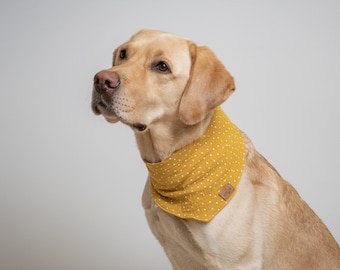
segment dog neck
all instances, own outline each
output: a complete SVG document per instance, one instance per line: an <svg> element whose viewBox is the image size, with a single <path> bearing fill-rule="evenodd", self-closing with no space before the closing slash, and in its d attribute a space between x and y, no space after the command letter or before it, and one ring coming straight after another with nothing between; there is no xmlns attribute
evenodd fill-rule
<svg viewBox="0 0 340 270"><path fill-rule="evenodd" d="M182 218L190 218L205 222L210 221L218 212L224 208L234 195L241 177L245 162L245 145L243 137L240 131L229 119L220 108L217 108L209 125L203 136L186 146L173 153L169 158L160 162L154 163L145 162L148 170L151 183L151 191L155 202L160 208L169 213Z"/></svg>
<svg viewBox="0 0 340 270"><path fill-rule="evenodd" d="M203 136L203 135L209 124L213 114L213 110L201 121L195 125L189 126L182 123L179 121L171 121L159 123L155 123L153 126L143 133L135 132L135 136L140 153L143 160L152 163L163 161L173 154L176 151L182 148Z"/></svg>

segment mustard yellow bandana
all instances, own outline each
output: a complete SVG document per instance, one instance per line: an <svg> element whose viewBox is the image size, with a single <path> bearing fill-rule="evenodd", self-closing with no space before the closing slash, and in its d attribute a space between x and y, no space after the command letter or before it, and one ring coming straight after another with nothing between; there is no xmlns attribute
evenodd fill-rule
<svg viewBox="0 0 340 270"><path fill-rule="evenodd" d="M232 198L236 192L236 189L241 177L245 162L245 145L241 132L228 118L221 108L217 108L207 129L203 137L181 149L175 152L166 160L156 163L151 163L145 162L150 175L152 196L155 202L160 208L169 213L181 218L189 218L205 222L212 220L227 204Z"/></svg>

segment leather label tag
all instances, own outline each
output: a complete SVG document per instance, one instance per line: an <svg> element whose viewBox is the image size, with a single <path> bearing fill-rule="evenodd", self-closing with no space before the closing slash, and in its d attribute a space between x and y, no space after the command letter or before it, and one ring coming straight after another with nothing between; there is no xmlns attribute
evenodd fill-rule
<svg viewBox="0 0 340 270"><path fill-rule="evenodd" d="M227 201L230 196L233 192L234 191L234 187L229 183L227 183L222 189L219 193L220 197L221 197L225 200Z"/></svg>

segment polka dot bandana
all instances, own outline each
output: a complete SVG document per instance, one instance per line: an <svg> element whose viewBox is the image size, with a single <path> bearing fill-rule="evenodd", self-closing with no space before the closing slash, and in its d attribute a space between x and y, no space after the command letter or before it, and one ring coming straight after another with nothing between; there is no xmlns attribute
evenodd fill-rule
<svg viewBox="0 0 340 270"><path fill-rule="evenodd" d="M178 217L186 219L189 218L205 222L212 220L227 204L232 198L236 192L237 186L240 180L245 162L245 145L241 132L228 118L221 108L217 108L207 129L203 137L181 149L175 152L167 159L163 161L155 163L151 163L145 162L150 175L152 196L156 204L165 211Z"/></svg>

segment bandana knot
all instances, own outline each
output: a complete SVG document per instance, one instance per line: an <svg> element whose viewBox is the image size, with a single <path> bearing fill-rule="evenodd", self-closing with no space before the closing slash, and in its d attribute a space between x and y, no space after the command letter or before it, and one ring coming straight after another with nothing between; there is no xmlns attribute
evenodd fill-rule
<svg viewBox="0 0 340 270"><path fill-rule="evenodd" d="M221 108L217 108L207 129L201 138L173 153L170 157L163 161L155 163L151 163L145 162L150 175L152 196L156 204L165 211L171 214L184 219L189 218L205 222L212 220L227 204L232 198L236 192L237 186L240 180L245 162L245 145L241 132L228 118Z"/></svg>

